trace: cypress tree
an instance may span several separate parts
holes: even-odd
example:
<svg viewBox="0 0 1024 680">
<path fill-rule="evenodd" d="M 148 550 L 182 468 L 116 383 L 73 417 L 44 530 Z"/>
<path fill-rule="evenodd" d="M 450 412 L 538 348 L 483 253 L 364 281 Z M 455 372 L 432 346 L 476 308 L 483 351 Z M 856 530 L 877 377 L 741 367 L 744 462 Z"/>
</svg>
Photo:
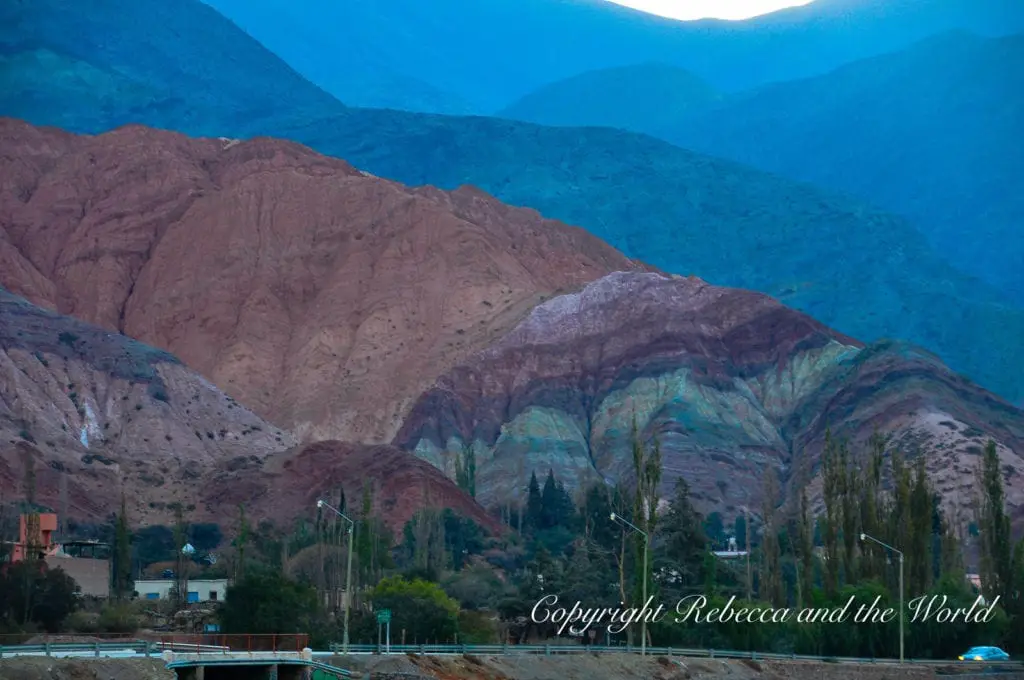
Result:
<svg viewBox="0 0 1024 680">
<path fill-rule="evenodd" d="M 528 496 L 527 501 L 526 526 L 532 530 L 536 530 L 541 528 L 542 520 L 542 512 L 543 508 L 540 487 L 535 472 L 531 472 L 531 475 L 527 491 Z"/>
</svg>

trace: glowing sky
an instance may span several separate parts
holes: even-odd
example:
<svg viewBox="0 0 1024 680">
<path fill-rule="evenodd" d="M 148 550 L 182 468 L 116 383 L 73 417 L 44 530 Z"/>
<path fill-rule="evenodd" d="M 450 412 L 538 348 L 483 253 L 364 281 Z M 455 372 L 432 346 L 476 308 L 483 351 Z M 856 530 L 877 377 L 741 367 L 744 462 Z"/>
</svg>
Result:
<svg viewBox="0 0 1024 680">
<path fill-rule="evenodd" d="M 692 20 L 706 18 L 714 18 L 735 20 L 744 19 L 785 8 L 809 4 L 812 0 L 610 0 L 615 3 L 650 13 L 681 20 Z"/>
</svg>

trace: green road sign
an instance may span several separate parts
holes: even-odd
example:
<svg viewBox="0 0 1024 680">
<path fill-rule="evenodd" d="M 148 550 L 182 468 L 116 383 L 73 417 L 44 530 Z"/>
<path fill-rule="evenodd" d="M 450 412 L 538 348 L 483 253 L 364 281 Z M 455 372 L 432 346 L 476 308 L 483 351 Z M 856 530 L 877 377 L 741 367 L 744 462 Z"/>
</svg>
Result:
<svg viewBox="0 0 1024 680">
<path fill-rule="evenodd" d="M 391 618 L 391 610 L 387 609 L 377 610 L 376 614 L 377 622 L 380 623 L 386 623 L 390 622 Z"/>
</svg>

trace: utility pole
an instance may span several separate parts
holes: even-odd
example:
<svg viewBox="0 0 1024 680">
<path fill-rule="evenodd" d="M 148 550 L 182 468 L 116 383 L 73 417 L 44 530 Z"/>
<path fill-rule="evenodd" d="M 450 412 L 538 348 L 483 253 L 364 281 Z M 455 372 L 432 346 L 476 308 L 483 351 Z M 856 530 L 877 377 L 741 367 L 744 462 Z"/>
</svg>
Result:
<svg viewBox="0 0 1024 680">
<path fill-rule="evenodd" d="M 613 512 L 610 516 L 611 520 L 629 528 L 642 536 L 644 540 L 642 596 L 643 602 L 642 608 L 647 606 L 648 559 L 648 534 L 631 523 L 619 515 Z M 646 655 L 647 629 L 647 614 L 641 617 L 641 634 L 642 638 L 641 645 L 641 656 Z"/>
<path fill-rule="evenodd" d="M 899 561 L 899 605 L 900 609 L 899 626 L 899 634 L 900 664 L 904 663 L 904 590 L 904 556 L 903 552 L 867 534 L 861 533 L 860 535 L 861 541 L 871 541 L 898 555 Z"/>
<path fill-rule="evenodd" d="M 343 654 L 348 654 L 350 638 L 349 633 L 349 615 L 352 597 L 351 586 L 352 555 L 353 551 L 353 537 L 354 521 L 337 509 L 322 500 L 318 500 L 317 503 L 318 508 L 326 508 L 332 511 L 338 516 L 348 522 L 348 528 L 347 569 L 344 608 Z"/>
<path fill-rule="evenodd" d="M 746 598 L 749 603 L 752 597 L 752 581 L 750 557 L 750 537 L 751 531 L 749 511 L 748 506 L 744 506 L 745 519 L 746 567 Z"/>
<path fill-rule="evenodd" d="M 899 622 L 900 632 L 900 664 L 904 664 L 904 606 L 903 602 L 904 594 L 904 556 L 902 552 L 899 552 L 899 581 L 900 603 L 900 618 Z"/>
</svg>

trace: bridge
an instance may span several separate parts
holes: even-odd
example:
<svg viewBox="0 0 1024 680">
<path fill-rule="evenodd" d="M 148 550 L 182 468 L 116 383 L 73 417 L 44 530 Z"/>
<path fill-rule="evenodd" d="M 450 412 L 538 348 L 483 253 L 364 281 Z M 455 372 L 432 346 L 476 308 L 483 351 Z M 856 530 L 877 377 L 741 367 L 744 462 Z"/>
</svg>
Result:
<svg viewBox="0 0 1024 680">
<path fill-rule="evenodd" d="M 314 660 L 313 651 L 307 648 L 299 652 L 272 651 L 266 652 L 244 652 L 227 650 L 218 652 L 202 651 L 196 653 L 165 651 L 162 655 L 168 669 L 174 670 L 179 680 L 311 680 L 314 669 L 335 678 L 354 678 L 359 677 L 350 671 Z"/>
<path fill-rule="evenodd" d="M 176 635 L 163 637 L 157 644 L 167 668 L 175 671 L 179 680 L 311 680 L 314 670 L 322 671 L 322 675 L 335 678 L 360 677 L 347 670 L 330 665 L 316 659 L 317 654 L 308 647 L 308 635 L 225 635 L 216 634 L 198 636 Z"/>
</svg>

